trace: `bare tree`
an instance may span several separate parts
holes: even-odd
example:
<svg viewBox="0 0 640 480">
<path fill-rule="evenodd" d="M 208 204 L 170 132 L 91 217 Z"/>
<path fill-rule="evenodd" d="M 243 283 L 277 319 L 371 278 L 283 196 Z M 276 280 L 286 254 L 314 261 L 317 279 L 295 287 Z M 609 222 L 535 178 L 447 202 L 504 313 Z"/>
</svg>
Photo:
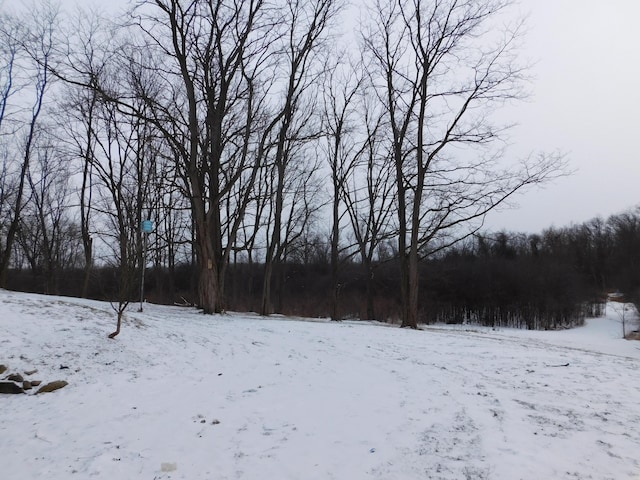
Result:
<svg viewBox="0 0 640 480">
<path fill-rule="evenodd" d="M 558 156 L 543 155 L 501 168 L 499 152 L 494 148 L 505 128 L 493 124 L 489 115 L 494 108 L 510 100 L 522 97 L 525 68 L 517 62 L 516 53 L 522 25 L 516 24 L 500 30 L 496 21 L 512 2 L 508 0 L 448 0 L 433 2 L 422 0 L 377 0 L 373 17 L 365 29 L 363 37 L 371 78 L 379 100 L 386 110 L 390 131 L 397 197 L 398 232 L 401 272 L 402 326 L 417 328 L 419 307 L 418 301 L 419 261 L 422 257 L 454 243 L 479 228 L 485 215 L 525 186 L 539 183 L 557 174 L 560 166 Z"/>
<path fill-rule="evenodd" d="M 346 206 L 361 263 L 366 285 L 366 319 L 376 319 L 374 304 L 374 280 L 376 261 L 389 260 L 380 254 L 381 244 L 395 237 L 396 233 L 392 220 L 396 201 L 394 186 L 394 169 L 389 157 L 388 143 L 382 133 L 385 128 L 384 117 L 373 98 L 365 91 L 359 103 L 359 114 L 364 126 L 363 139 L 357 152 L 354 171 L 345 183 L 342 195 Z"/>
<path fill-rule="evenodd" d="M 285 186 L 286 196 L 280 246 L 275 255 L 276 263 L 280 269 L 275 286 L 275 308 L 279 313 L 284 311 L 285 286 L 287 277 L 287 265 L 297 245 L 307 243 L 319 219 L 320 201 L 322 197 L 322 188 L 317 176 L 320 165 L 320 160 L 313 161 L 310 157 L 303 161 L 295 162 L 288 170 Z M 306 154 L 311 155 L 314 150 L 307 149 Z"/>
<path fill-rule="evenodd" d="M 318 55 L 324 45 L 331 21 L 341 6 L 339 0 L 285 0 L 282 17 L 278 21 L 287 27 L 283 40 L 280 69 L 285 72 L 282 99 L 273 123 L 275 135 L 271 164 L 275 174 L 272 180 L 274 188 L 274 196 L 271 218 L 272 227 L 268 236 L 265 259 L 265 269 L 260 314 L 267 315 L 271 313 L 271 284 L 274 265 L 279 263 L 284 246 L 282 241 L 285 197 L 285 185 L 287 181 L 287 172 L 292 162 L 304 160 L 303 156 L 294 157 L 293 152 L 299 149 L 299 143 L 303 144 L 319 133 L 311 123 L 314 117 L 312 97 L 308 93 L 322 70 L 317 69 L 325 64 L 318 61 Z"/>
<path fill-rule="evenodd" d="M 0 73 L 0 133 L 5 134 L 3 126 L 6 122 L 10 97 L 14 95 L 19 86 L 15 78 L 19 56 L 22 52 L 20 45 L 23 35 L 18 21 L 14 16 L 6 12 L 0 13 L 0 52 L 1 56 Z"/>
<path fill-rule="evenodd" d="M 356 166 L 358 157 L 355 127 L 356 102 L 362 85 L 362 77 L 358 68 L 338 61 L 336 67 L 328 66 L 326 79 L 323 90 L 323 120 L 327 143 L 326 148 L 326 156 L 328 163 L 331 182 L 331 210 L 332 224 L 330 240 L 331 244 L 331 318 L 339 321 L 339 296 L 341 287 L 339 283 L 340 243 L 341 222 L 346 212 L 343 206 L 343 199 L 346 183 L 351 176 Z"/>
<path fill-rule="evenodd" d="M 81 296 L 86 298 L 88 294 L 90 276 L 93 263 L 93 241 L 91 233 L 91 222 L 92 200 L 93 189 L 92 188 L 92 171 L 91 167 L 94 161 L 94 119 L 97 101 L 97 96 L 95 92 L 89 91 L 87 96 L 81 96 L 80 102 L 76 105 L 79 107 L 82 123 L 85 127 L 83 135 L 76 137 L 78 141 L 79 154 L 82 159 L 82 178 L 81 187 L 79 192 L 80 204 L 80 223 L 82 240 L 84 255 L 84 277 Z M 83 102 L 82 97 L 88 97 L 88 102 Z"/>
<path fill-rule="evenodd" d="M 34 252 L 39 252 L 33 264 L 41 268 L 44 282 L 43 289 L 45 294 L 58 293 L 58 275 L 63 268 L 69 268 L 77 264 L 76 251 L 77 233 L 70 216 L 71 209 L 69 203 L 70 191 L 69 186 L 70 172 L 68 159 L 63 157 L 58 146 L 52 143 L 53 137 L 41 134 L 37 140 L 34 157 L 27 172 L 27 179 L 30 201 L 25 208 L 18 234 L 24 246 L 28 234 L 37 245 L 32 246 Z M 25 222 L 28 217 L 32 218 L 31 227 L 36 229 L 36 234 L 29 234 L 29 225 Z"/>
<path fill-rule="evenodd" d="M 0 286 L 6 287 L 7 276 L 14 242 L 20 223 L 20 216 L 25 203 L 24 198 L 26 183 L 38 126 L 50 80 L 49 65 L 53 52 L 53 37 L 57 22 L 57 10 L 51 5 L 45 2 L 40 10 L 35 11 L 29 24 L 18 24 L 17 19 L 4 14 L 0 20 L 0 32 L 7 49 L 3 56 L 6 63 L 2 66 L 6 75 L 3 80 L 2 95 L 0 102 L 0 122 L 6 123 L 8 100 L 18 87 L 15 86 L 19 56 L 21 74 L 25 77 L 23 89 L 28 87 L 32 103 L 31 107 L 25 115 L 15 114 L 12 136 L 18 140 L 19 150 L 16 154 L 20 158 L 12 196 L 5 194 L 3 185 L 2 200 L 12 199 L 9 207 L 11 212 L 7 219 L 7 229 L 0 250 Z M 6 179 L 7 157 L 3 161 L 3 175 Z"/>
<path fill-rule="evenodd" d="M 99 81 L 112 66 L 113 46 L 114 39 L 109 22 L 98 13 L 77 10 L 74 16 L 69 19 L 68 31 L 63 34 L 64 41 L 60 41 L 58 47 L 67 59 L 67 67 L 78 81 L 63 84 L 63 99 L 59 104 L 59 115 L 67 120 L 62 126 L 64 133 L 61 140 L 67 144 L 67 151 L 70 158 L 77 158 L 81 177 L 78 194 L 79 202 L 80 229 L 84 258 L 84 275 L 81 296 L 85 298 L 88 294 L 90 277 L 94 261 L 94 254 L 92 230 L 93 174 L 92 167 L 95 161 L 95 152 L 97 115 L 101 104 L 104 100 L 97 88 Z"/>
<path fill-rule="evenodd" d="M 149 192 L 148 181 L 154 168 L 154 154 L 148 147 L 152 140 L 148 126 L 138 116 L 122 115 L 113 103 L 103 103 L 97 113 L 96 127 L 93 131 L 95 150 L 93 158 L 92 169 L 96 178 L 99 200 L 93 205 L 100 215 L 103 224 L 99 232 L 104 244 L 103 248 L 110 252 L 105 261 L 117 270 L 117 290 L 115 294 L 114 309 L 118 315 L 116 329 L 108 337 L 113 338 L 120 333 L 123 316 L 137 289 L 142 261 L 142 233 L 140 228 L 145 208 L 149 203 Z"/>
<path fill-rule="evenodd" d="M 268 7 L 263 0 L 244 2 L 216 2 L 167 0 L 149 1 L 140 2 L 132 16 L 143 35 L 131 38 L 123 54 L 113 54 L 119 64 L 118 72 L 126 71 L 133 81 L 128 84 L 105 77 L 99 65 L 71 59 L 69 67 L 75 79 L 64 72 L 55 72 L 67 80 L 96 91 L 101 101 L 113 102 L 119 109 L 154 123 L 176 163 L 175 175 L 182 180 L 181 191 L 190 201 L 194 246 L 199 267 L 198 303 L 207 314 L 223 310 L 225 270 L 232 252 L 237 251 L 236 238 L 250 204 L 256 206 L 254 185 L 269 158 L 283 158 L 292 151 L 290 119 L 284 121 L 302 89 L 300 72 L 306 72 L 311 57 L 309 45 L 317 45 L 316 35 L 324 30 L 327 12 L 336 3 L 332 0 L 317 5 L 319 14 L 310 20 L 304 16 L 317 8 L 310 2 L 283 2 L 284 9 L 296 17 L 294 27 L 282 22 L 282 9 Z M 294 75 L 283 79 L 280 64 L 273 58 L 287 56 L 279 49 L 287 32 L 291 36 L 289 45 L 295 55 Z M 289 86 L 297 93 L 289 95 L 284 107 L 269 105 L 282 85 Z M 143 99 L 143 111 L 136 106 L 136 99 Z M 304 120 L 294 128 L 302 128 Z"/>
<path fill-rule="evenodd" d="M 162 150 L 164 144 L 158 143 L 159 155 L 155 163 L 156 169 L 149 180 L 151 208 L 151 218 L 155 224 L 154 235 L 155 243 L 150 247 L 154 266 L 167 271 L 167 283 L 163 283 L 159 274 L 156 278 L 157 291 L 164 289 L 171 297 L 175 292 L 174 281 L 176 273 L 176 266 L 181 263 L 185 264 L 190 263 L 190 256 L 192 248 L 190 210 L 188 199 L 184 195 L 179 184 L 179 179 L 176 174 L 174 159 L 168 158 L 167 153 Z"/>
<path fill-rule="evenodd" d="M 226 204 L 233 209 L 224 217 L 225 198 L 242 182 L 244 192 L 251 190 L 259 166 L 249 154 L 247 137 L 253 136 L 252 126 L 255 119 L 255 108 L 251 105 L 252 93 L 259 83 L 248 72 L 255 72 L 263 62 L 270 38 L 268 22 L 263 18 L 264 0 L 252 0 L 245 2 L 218 2 L 159 0 L 142 2 L 151 11 L 141 10 L 138 25 L 144 33 L 147 42 L 139 46 L 148 58 L 136 56 L 141 76 L 134 95 L 145 100 L 147 111 L 145 115 L 158 128 L 176 160 L 177 172 L 183 182 L 184 191 L 190 200 L 199 272 L 198 289 L 198 304 L 207 314 L 224 310 L 224 272 L 231 245 L 222 243 L 227 231 L 232 242 L 246 205 L 244 201 Z M 149 81 L 159 81 L 160 87 L 149 90 Z"/>
</svg>

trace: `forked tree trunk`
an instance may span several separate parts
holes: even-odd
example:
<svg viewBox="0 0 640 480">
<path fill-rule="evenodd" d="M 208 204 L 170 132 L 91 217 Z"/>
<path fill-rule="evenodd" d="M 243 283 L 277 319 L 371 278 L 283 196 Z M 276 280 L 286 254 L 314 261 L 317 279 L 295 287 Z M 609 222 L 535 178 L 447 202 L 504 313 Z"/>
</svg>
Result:
<svg viewBox="0 0 640 480">
<path fill-rule="evenodd" d="M 121 328 L 122 318 L 124 313 L 124 309 L 121 304 L 118 309 L 117 318 L 117 326 L 115 331 L 108 335 L 108 338 L 112 339 L 119 335 Z"/>
</svg>

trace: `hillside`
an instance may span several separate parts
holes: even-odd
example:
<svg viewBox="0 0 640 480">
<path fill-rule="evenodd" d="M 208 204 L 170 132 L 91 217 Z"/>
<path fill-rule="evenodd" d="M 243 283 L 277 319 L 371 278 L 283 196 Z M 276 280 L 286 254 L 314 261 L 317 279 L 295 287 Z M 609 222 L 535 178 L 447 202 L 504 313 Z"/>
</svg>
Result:
<svg viewBox="0 0 640 480">
<path fill-rule="evenodd" d="M 109 303 L 0 291 L 0 363 L 10 367 L 7 373 L 39 370 L 30 376 L 44 381 L 67 380 L 69 386 L 49 394 L 0 395 L 0 461 L 4 479 L 82 479 L 92 477 L 110 479 L 510 479 L 637 479 L 640 474 L 640 451 L 638 367 L 640 343 L 620 339 L 621 327 L 615 311 L 576 330 L 540 332 L 483 329 L 463 326 L 427 328 L 418 332 L 365 322 L 332 322 L 235 314 L 211 317 L 186 308 L 146 305 L 144 314 L 132 306 L 119 338 L 107 340 L 116 322 Z"/>
</svg>

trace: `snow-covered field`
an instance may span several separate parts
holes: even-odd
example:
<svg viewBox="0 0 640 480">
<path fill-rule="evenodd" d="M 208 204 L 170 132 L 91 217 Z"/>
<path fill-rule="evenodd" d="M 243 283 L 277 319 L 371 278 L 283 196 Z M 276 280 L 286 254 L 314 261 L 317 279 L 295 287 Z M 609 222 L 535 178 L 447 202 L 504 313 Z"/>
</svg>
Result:
<svg viewBox="0 0 640 480">
<path fill-rule="evenodd" d="M 31 295 L 0 290 L 0 362 L 16 373 L 36 369 L 33 379 L 69 381 L 69 386 L 50 394 L 0 395 L 0 478 L 9 480 L 90 478 L 119 479 L 501 479 L 640 479 L 640 342 L 622 340 L 618 314 L 588 321 L 588 326 L 569 331 L 535 332 L 458 327 L 441 327 L 412 331 L 369 323 L 313 321 L 234 314 L 210 317 L 185 308 L 146 305 L 144 314 L 131 307 L 119 338 L 106 339 L 116 324 L 110 304 L 76 299 Z"/>
</svg>

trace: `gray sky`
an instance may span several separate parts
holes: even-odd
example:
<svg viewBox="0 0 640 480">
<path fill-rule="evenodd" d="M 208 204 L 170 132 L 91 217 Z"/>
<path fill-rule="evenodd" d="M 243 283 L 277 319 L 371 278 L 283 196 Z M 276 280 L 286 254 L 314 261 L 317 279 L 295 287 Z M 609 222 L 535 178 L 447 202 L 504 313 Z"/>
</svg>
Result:
<svg viewBox="0 0 640 480">
<path fill-rule="evenodd" d="M 526 45 L 523 55 L 536 62 L 531 72 L 534 78 L 531 88 L 533 94 L 528 101 L 506 109 L 503 113 L 508 122 L 517 122 L 518 126 L 512 133 L 513 155 L 559 150 L 566 153 L 574 174 L 561 178 L 541 189 L 533 189 L 517 199 L 518 209 L 492 213 L 485 224 L 489 229 L 537 232 L 549 226 L 561 227 L 585 221 L 597 216 L 605 217 L 640 205 L 640 156 L 636 140 L 640 137 L 640 28 L 636 25 L 640 14 L 640 0 L 520 0 L 515 12 L 529 15 Z M 127 0 L 77 0 L 80 4 L 101 6 L 106 10 L 127 5 Z M 76 0 L 63 0 L 64 5 L 74 5 Z"/>
<path fill-rule="evenodd" d="M 535 232 L 552 225 L 559 227 L 621 212 L 640 204 L 640 157 L 636 140 L 640 137 L 640 31 L 637 22 L 640 17 L 640 0 L 520 0 L 520 11 L 529 12 L 526 53 L 537 62 L 533 69 L 533 94 L 529 101 L 504 112 L 520 124 L 512 134 L 516 150 L 523 152 L 558 149 L 566 153 L 575 174 L 558 180 L 542 189 L 533 190 L 518 199 L 520 209 L 491 214 L 487 223 L 490 228 Z"/>
</svg>

